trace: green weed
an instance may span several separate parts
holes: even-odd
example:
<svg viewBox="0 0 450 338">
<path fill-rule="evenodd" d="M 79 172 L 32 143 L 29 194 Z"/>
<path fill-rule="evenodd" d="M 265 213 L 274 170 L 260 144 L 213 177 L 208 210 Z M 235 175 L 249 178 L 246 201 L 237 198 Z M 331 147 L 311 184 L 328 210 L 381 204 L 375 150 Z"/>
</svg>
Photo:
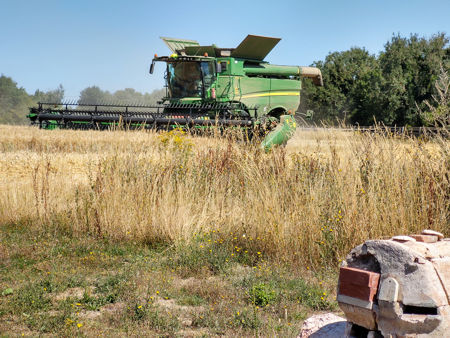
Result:
<svg viewBox="0 0 450 338">
<path fill-rule="evenodd" d="M 48 309 L 51 303 L 46 290 L 43 289 L 46 287 L 43 287 L 41 282 L 30 283 L 22 287 L 18 290 L 14 292 L 14 296 L 11 301 L 14 314 L 30 313 L 34 312 Z"/>
<path fill-rule="evenodd" d="M 285 295 L 288 299 L 292 301 L 296 301 L 303 305 L 308 307 L 314 310 L 332 310 L 336 309 L 336 303 L 328 301 L 328 293 L 322 288 L 307 282 L 300 278 L 289 280 L 285 282 L 285 289 L 288 290 Z"/>
<path fill-rule="evenodd" d="M 250 288 L 249 293 L 249 299 L 251 303 L 252 304 L 256 306 L 262 307 L 272 303 L 274 302 L 276 298 L 276 294 L 271 285 L 270 284 L 262 283 L 257 283 Z"/>
<path fill-rule="evenodd" d="M 192 306 L 198 306 L 202 305 L 206 303 L 205 299 L 199 296 L 194 294 L 190 294 L 183 288 L 181 290 L 183 294 L 182 296 L 178 298 L 177 302 L 179 305 Z"/>
<path fill-rule="evenodd" d="M 238 327 L 250 329 L 254 330 L 259 328 L 262 324 L 260 316 L 256 309 L 247 309 L 247 308 L 240 311 L 236 311 L 230 321 L 232 327 Z"/>
</svg>

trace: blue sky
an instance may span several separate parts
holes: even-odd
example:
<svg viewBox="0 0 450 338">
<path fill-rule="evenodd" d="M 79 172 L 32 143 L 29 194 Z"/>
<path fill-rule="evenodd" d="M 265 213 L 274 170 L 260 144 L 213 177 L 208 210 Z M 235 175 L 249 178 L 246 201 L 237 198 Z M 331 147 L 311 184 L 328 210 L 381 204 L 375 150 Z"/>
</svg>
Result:
<svg viewBox="0 0 450 338">
<path fill-rule="evenodd" d="M 408 37 L 412 32 L 427 37 L 439 32 L 450 33 L 450 0 L 349 1 L 343 0 L 290 1 L 278 0 L 244 1 L 195 1 L 88 0 L 59 1 L 53 0 L 0 0 L 0 73 L 11 77 L 31 94 L 37 89 L 45 90 L 54 89 L 60 84 L 64 86 L 67 98 L 77 98 L 81 90 L 94 84 L 106 90 L 113 91 L 125 88 L 133 88 L 142 92 L 150 92 L 163 86 L 163 65 L 158 63 L 154 75 L 148 75 L 148 67 L 154 54 L 167 55 L 169 51 L 159 37 L 164 36 L 194 39 L 205 45 L 214 43 L 221 47 L 236 47 L 247 34 L 263 35 L 283 38 L 266 59 L 273 64 L 308 65 L 317 60 L 323 60 L 329 52 L 348 50 L 352 46 L 364 47 L 372 54 L 378 54 L 394 32 Z"/>
</svg>

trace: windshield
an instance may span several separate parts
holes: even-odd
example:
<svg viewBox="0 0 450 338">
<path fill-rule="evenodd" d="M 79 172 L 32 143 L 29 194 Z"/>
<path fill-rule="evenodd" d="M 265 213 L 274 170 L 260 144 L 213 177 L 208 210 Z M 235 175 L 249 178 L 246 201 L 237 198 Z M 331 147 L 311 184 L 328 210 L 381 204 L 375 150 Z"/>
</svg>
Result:
<svg viewBox="0 0 450 338">
<path fill-rule="evenodd" d="M 203 91 L 208 89 L 214 80 L 214 62 L 206 62 L 184 61 L 182 62 L 174 62 L 168 63 L 168 80 L 169 96 L 174 98 L 191 97 L 202 97 Z"/>
</svg>

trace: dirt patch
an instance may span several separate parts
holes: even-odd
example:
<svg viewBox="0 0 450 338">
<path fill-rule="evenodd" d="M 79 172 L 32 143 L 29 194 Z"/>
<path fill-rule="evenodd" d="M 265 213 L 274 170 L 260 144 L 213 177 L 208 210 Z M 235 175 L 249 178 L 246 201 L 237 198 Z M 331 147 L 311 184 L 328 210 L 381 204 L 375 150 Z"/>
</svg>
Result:
<svg viewBox="0 0 450 338">
<path fill-rule="evenodd" d="M 230 285 L 224 280 L 214 276 L 202 279 L 191 278 L 178 280 L 175 282 L 175 286 L 186 291 L 191 294 L 199 296 L 210 301 L 214 301 L 225 298 L 225 295 L 230 295 L 232 292 Z"/>
<path fill-rule="evenodd" d="M 21 319 L 20 318 L 15 316 L 10 316 L 12 317 L 2 319 L 2 321 L 0 321 L 0 333 L 5 336 L 5 337 L 10 335 L 13 336 L 31 336 L 35 337 L 40 336 L 38 332 L 31 331 L 26 325 L 20 323 Z"/>
<path fill-rule="evenodd" d="M 184 337 L 200 337 L 209 336 L 209 332 L 207 329 L 201 328 L 199 329 L 187 329 L 181 330 L 177 332 L 177 335 Z"/>
<path fill-rule="evenodd" d="M 231 275 L 244 276 L 246 276 L 251 273 L 252 269 L 250 266 L 246 266 L 239 264 L 234 264 L 231 271 Z"/>
<path fill-rule="evenodd" d="M 205 311 L 204 307 L 200 306 L 192 306 L 178 305 L 175 300 L 171 299 L 167 299 L 157 298 L 154 304 L 172 313 L 176 314 L 177 318 L 183 327 L 188 327 L 192 326 L 193 320 L 193 316 L 196 314 L 201 313 Z M 193 336 L 197 336 L 195 335 L 187 335 L 188 337 Z"/>
<path fill-rule="evenodd" d="M 57 301 L 61 301 L 70 298 L 78 299 L 82 298 L 85 292 L 90 293 L 92 293 L 94 289 L 93 287 L 85 288 L 76 287 L 74 288 L 70 288 L 61 293 L 54 295 L 53 299 Z"/>
<path fill-rule="evenodd" d="M 79 318 L 87 319 L 88 320 L 92 320 L 96 319 L 102 315 L 101 311 L 91 311 L 87 310 L 89 311 L 82 311 L 78 313 Z"/>
<path fill-rule="evenodd" d="M 122 310 L 125 306 L 125 304 L 120 302 L 118 303 L 108 304 L 102 307 L 101 307 L 99 311 L 96 311 L 84 310 L 79 313 L 79 317 L 82 318 L 89 320 L 94 320 L 104 315 L 113 315 L 118 313 L 122 311 Z"/>
<path fill-rule="evenodd" d="M 203 312 L 204 311 L 204 307 L 200 306 L 190 306 L 178 305 L 174 299 L 167 299 L 157 298 L 155 302 L 155 304 L 171 311 L 172 312 L 176 312 L 190 314 Z"/>
<path fill-rule="evenodd" d="M 46 261 L 37 262 L 34 266 L 35 269 L 39 271 L 46 272 L 50 272 L 52 268 L 52 267 L 48 260 L 44 260 Z"/>
<path fill-rule="evenodd" d="M 187 287 L 191 285 L 196 284 L 202 280 L 192 277 L 185 279 L 177 279 L 174 281 L 174 285 L 175 287 L 181 289 L 179 288 Z"/>
<path fill-rule="evenodd" d="M 100 309 L 100 312 L 103 314 L 113 314 L 119 312 L 121 312 L 125 307 L 126 306 L 125 303 L 118 302 L 118 303 L 107 304 Z"/>
<path fill-rule="evenodd" d="M 8 264 L 9 262 L 9 254 L 6 248 L 0 243 L 0 261 L 4 264 Z"/>
</svg>

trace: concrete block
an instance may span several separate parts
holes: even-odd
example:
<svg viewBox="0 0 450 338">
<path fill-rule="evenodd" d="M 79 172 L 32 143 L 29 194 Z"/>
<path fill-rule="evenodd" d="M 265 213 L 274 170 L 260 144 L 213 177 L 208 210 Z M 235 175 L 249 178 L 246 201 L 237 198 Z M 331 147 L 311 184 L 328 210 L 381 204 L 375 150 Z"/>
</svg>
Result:
<svg viewBox="0 0 450 338">
<path fill-rule="evenodd" d="M 379 295 L 378 296 L 378 300 L 390 302 L 397 302 L 398 298 L 399 284 L 395 279 L 391 277 L 388 277 L 382 281 L 380 287 Z"/>
<path fill-rule="evenodd" d="M 340 308 L 344 312 L 346 317 L 348 321 L 368 329 L 369 330 L 375 330 L 377 326 L 375 318 L 375 312 L 369 309 L 360 308 L 360 307 L 348 304 L 343 303 L 339 303 Z"/>
<path fill-rule="evenodd" d="M 372 309 L 373 303 L 373 301 L 362 300 L 362 299 L 352 297 L 341 294 L 338 294 L 337 297 L 337 301 L 340 303 L 344 303 L 356 306 L 367 309 Z"/>
</svg>

